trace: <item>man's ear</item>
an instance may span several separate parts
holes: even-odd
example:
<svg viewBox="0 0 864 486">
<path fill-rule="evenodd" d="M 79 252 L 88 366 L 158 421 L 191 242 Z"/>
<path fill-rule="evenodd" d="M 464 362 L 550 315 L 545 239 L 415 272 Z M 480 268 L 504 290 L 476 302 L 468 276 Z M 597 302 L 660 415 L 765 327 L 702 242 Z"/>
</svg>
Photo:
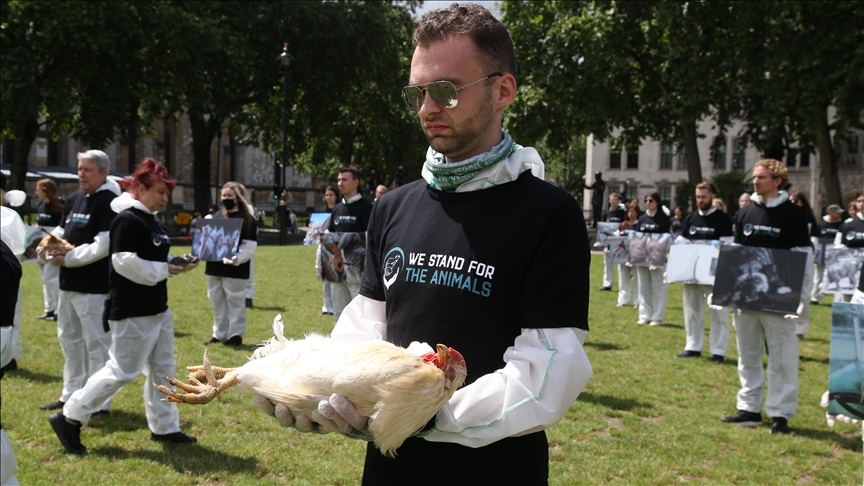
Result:
<svg viewBox="0 0 864 486">
<path fill-rule="evenodd" d="M 514 76 L 509 73 L 501 75 L 498 85 L 498 96 L 495 103 L 500 107 L 504 107 L 513 102 L 517 93 L 517 84 Z"/>
</svg>

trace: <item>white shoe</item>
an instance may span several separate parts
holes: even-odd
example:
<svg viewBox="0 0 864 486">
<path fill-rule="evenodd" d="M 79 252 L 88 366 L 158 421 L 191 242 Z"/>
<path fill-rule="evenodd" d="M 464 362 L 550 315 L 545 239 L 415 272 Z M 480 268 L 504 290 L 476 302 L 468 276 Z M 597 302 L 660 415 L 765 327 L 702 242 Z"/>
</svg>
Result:
<svg viewBox="0 0 864 486">
<path fill-rule="evenodd" d="M 637 322 L 638 325 L 641 325 L 648 324 L 648 321 L 644 319 L 639 319 Z"/>
<path fill-rule="evenodd" d="M 652 321 L 651 323 L 650 321 L 650 326 L 660 326 L 661 324 L 661 322 L 657 321 Z"/>
</svg>

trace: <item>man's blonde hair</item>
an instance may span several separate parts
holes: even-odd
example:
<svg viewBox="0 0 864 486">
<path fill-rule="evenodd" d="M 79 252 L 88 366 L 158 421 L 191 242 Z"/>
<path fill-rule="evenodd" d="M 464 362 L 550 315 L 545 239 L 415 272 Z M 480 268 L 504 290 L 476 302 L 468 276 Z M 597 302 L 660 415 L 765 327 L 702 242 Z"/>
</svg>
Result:
<svg viewBox="0 0 864 486">
<path fill-rule="evenodd" d="M 758 167 L 763 167 L 767 169 L 773 178 L 780 178 L 782 182 L 778 190 L 784 190 L 788 182 L 788 171 L 786 166 L 781 162 L 775 159 L 764 159 L 759 161 L 754 165 L 754 169 Z"/>
</svg>

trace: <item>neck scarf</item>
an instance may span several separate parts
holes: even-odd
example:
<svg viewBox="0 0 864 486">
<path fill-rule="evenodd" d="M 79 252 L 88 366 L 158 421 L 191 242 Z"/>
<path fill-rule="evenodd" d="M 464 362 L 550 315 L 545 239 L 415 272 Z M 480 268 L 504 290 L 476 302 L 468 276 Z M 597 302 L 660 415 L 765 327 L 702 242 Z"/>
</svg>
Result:
<svg viewBox="0 0 864 486">
<path fill-rule="evenodd" d="M 455 191 L 460 185 L 473 179 L 480 171 L 512 156 L 519 147 L 505 131 L 502 141 L 489 151 L 456 163 L 445 163 L 443 154 L 437 152 L 430 147 L 427 152 L 427 157 L 424 167 L 424 176 L 427 171 L 431 177 L 425 177 L 431 187 L 446 191 Z"/>
</svg>

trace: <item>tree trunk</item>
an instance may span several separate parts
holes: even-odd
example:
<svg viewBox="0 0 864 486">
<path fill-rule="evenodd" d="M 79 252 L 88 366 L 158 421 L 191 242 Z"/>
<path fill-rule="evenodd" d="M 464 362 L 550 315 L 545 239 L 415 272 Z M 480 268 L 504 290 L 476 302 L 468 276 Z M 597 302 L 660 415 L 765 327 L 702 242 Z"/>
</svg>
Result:
<svg viewBox="0 0 864 486">
<path fill-rule="evenodd" d="M 211 148 L 216 130 L 211 128 L 202 115 L 189 112 L 189 117 L 193 140 L 193 183 L 195 210 L 207 215 L 209 207 L 212 205 L 211 190 Z"/>
<path fill-rule="evenodd" d="M 817 146 L 819 153 L 820 165 L 825 188 L 825 205 L 837 204 L 842 207 L 842 195 L 839 177 L 839 152 L 836 150 L 832 141 L 826 108 L 820 112 L 814 113 L 812 122 L 816 132 Z"/>
<path fill-rule="evenodd" d="M 28 162 L 28 159 L 32 145 L 35 140 L 39 127 L 38 120 L 34 118 L 24 123 L 19 134 L 14 141 L 14 155 L 10 171 L 10 179 L 7 189 L 12 190 L 25 190 L 25 186 Z"/>
<path fill-rule="evenodd" d="M 700 183 L 703 179 L 700 159 L 697 142 L 698 138 L 697 130 L 695 121 L 683 122 L 681 126 L 683 134 L 685 153 L 689 182 L 694 185 Z"/>
</svg>

